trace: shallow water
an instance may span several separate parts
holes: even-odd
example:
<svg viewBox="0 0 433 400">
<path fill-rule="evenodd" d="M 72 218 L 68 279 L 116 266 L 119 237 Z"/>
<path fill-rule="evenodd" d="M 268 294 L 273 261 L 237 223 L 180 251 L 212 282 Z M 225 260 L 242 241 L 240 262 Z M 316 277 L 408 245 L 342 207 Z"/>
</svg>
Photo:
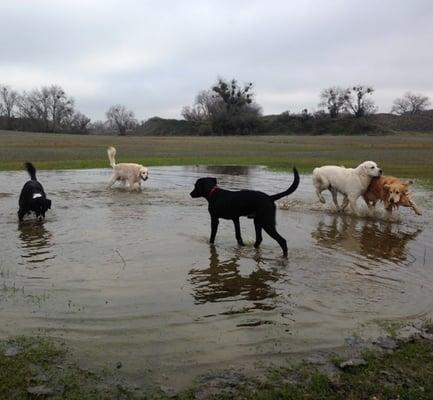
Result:
<svg viewBox="0 0 433 400">
<path fill-rule="evenodd" d="M 333 213 L 329 195 L 325 207 L 320 205 L 312 191 L 311 178 L 303 175 L 299 190 L 280 204 L 277 215 L 278 230 L 288 241 L 289 259 L 281 259 L 281 248 L 265 234 L 262 249 L 253 249 L 254 233 L 252 220 L 242 219 L 241 225 L 246 248 L 237 247 L 231 221 L 221 221 L 215 247 L 207 245 L 210 224 L 206 201 L 188 197 L 194 182 L 200 176 L 217 176 L 221 187 L 234 189 L 253 188 L 272 194 L 287 188 L 293 179 L 291 174 L 271 172 L 264 168 L 226 167 L 154 167 L 141 193 L 131 193 L 119 188 L 110 191 L 105 188 L 110 176 L 110 169 L 51 172 L 41 171 L 38 176 L 54 204 L 43 224 L 30 218 L 18 225 L 16 214 L 19 191 L 27 178 L 24 172 L 0 172 L 0 246 L 0 332 L 2 336 L 43 332 L 66 339 L 78 353 L 82 362 L 91 366 L 113 365 L 121 360 L 124 373 L 136 379 L 146 378 L 178 387 L 188 383 L 194 376 L 211 368 L 241 367 L 250 368 L 260 362 L 288 358 L 307 351 L 336 347 L 348 336 L 374 321 L 431 317 L 433 313 L 433 235 L 432 215 L 433 194 L 416 184 L 414 198 L 424 212 L 422 217 L 415 216 L 410 210 L 402 209 L 398 218 L 390 223 L 380 211 L 373 217 L 361 218 Z"/>
</svg>

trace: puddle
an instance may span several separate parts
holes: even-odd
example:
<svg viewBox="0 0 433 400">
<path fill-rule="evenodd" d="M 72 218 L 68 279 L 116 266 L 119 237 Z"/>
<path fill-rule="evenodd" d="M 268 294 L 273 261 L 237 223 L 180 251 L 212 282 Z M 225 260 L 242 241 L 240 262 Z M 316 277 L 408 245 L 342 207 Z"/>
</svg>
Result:
<svg viewBox="0 0 433 400">
<path fill-rule="evenodd" d="M 189 198 L 195 180 L 202 176 L 218 176 L 220 186 L 231 189 L 253 188 L 272 194 L 286 189 L 292 181 L 292 174 L 271 172 L 263 168 L 229 167 L 154 167 L 142 193 L 130 193 L 120 189 L 105 189 L 111 173 L 110 169 L 51 172 L 41 171 L 38 176 L 54 204 L 43 224 L 28 219 L 19 225 L 16 214 L 19 191 L 27 178 L 24 172 L 0 173 L 0 187 L 8 191 L 0 194 L 0 316 L 2 336 L 44 332 L 68 340 L 84 364 L 92 366 L 113 366 L 121 360 L 122 371 L 133 379 L 150 379 L 176 386 L 188 385 L 193 377 L 210 369 L 234 367 L 250 368 L 258 362 L 289 358 L 294 354 L 339 346 L 356 330 L 374 320 L 407 319 L 433 316 L 433 231 L 432 218 L 433 194 L 417 186 L 413 196 L 425 214 L 419 218 L 409 210 L 401 209 L 399 218 L 390 223 L 379 211 L 375 217 L 360 218 L 333 213 L 329 195 L 325 207 L 319 204 L 312 189 L 311 177 L 303 176 L 298 190 L 280 205 L 277 214 L 278 231 L 288 240 L 289 260 L 282 259 L 280 246 L 266 235 L 260 250 L 254 250 L 254 228 L 251 220 L 241 219 L 245 248 L 237 248 L 232 221 L 221 221 L 215 247 L 206 244 L 211 229 L 206 200 Z"/>
</svg>

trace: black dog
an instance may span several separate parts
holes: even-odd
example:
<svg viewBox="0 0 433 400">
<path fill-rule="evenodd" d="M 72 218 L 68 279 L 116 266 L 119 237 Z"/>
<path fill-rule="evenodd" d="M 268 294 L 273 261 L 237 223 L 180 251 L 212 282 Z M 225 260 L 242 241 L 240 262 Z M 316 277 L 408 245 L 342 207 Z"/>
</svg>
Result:
<svg viewBox="0 0 433 400">
<path fill-rule="evenodd" d="M 201 178 L 196 181 L 194 189 L 190 194 L 193 198 L 203 197 L 207 199 L 209 204 L 208 208 L 211 218 L 211 229 L 210 244 L 214 243 L 220 218 L 233 220 L 237 242 L 242 246 L 244 245 L 241 235 L 239 220 L 239 216 L 245 216 L 254 219 L 256 238 L 254 246 L 256 248 L 262 243 L 262 229 L 278 242 L 283 251 L 283 255 L 287 258 L 287 243 L 285 239 L 279 235 L 275 228 L 276 224 L 275 216 L 276 210 L 275 201 L 294 192 L 297 188 L 299 184 L 299 175 L 297 169 L 294 167 L 294 180 L 290 188 L 283 192 L 271 196 L 262 192 L 249 190 L 235 191 L 231 191 L 220 189 L 217 185 L 217 179 L 211 177 Z"/>
<path fill-rule="evenodd" d="M 27 181 L 23 187 L 19 199 L 19 204 L 18 217 L 21 222 L 25 215 L 33 211 L 38 219 L 43 219 L 47 210 L 51 208 L 51 200 L 47 199 L 42 185 L 36 180 L 36 170 L 32 163 L 27 162 L 23 165 L 30 175 L 31 180 Z"/>
</svg>

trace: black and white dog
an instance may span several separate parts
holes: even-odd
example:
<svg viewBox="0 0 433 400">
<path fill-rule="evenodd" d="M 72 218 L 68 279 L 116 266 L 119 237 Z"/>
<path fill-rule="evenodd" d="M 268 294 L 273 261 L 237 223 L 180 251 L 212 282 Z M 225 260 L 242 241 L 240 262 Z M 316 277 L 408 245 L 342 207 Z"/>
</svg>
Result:
<svg viewBox="0 0 433 400">
<path fill-rule="evenodd" d="M 32 163 L 27 162 L 23 165 L 29 174 L 31 179 L 24 184 L 19 199 L 19 204 L 18 217 L 21 222 L 25 215 L 33 211 L 39 220 L 45 218 L 45 214 L 48 209 L 51 209 L 51 200 L 47 199 L 42 185 L 36 180 L 36 170 Z"/>
<path fill-rule="evenodd" d="M 256 239 L 254 247 L 259 247 L 262 241 L 262 228 L 270 236 L 279 243 L 283 251 L 284 257 L 287 257 L 287 244 L 285 239 L 276 231 L 276 210 L 275 201 L 294 192 L 298 187 L 300 180 L 298 172 L 294 167 L 294 180 L 292 184 L 286 191 L 272 195 L 268 195 L 262 192 L 249 190 L 233 191 L 225 190 L 218 187 L 216 178 L 208 177 L 198 179 L 195 184 L 194 189 L 189 195 L 194 198 L 203 197 L 209 202 L 208 208 L 211 218 L 211 228 L 210 243 L 213 244 L 215 239 L 220 218 L 233 220 L 236 238 L 239 245 L 244 245 L 240 229 L 239 217 L 246 216 L 253 219 L 256 233 Z"/>
</svg>

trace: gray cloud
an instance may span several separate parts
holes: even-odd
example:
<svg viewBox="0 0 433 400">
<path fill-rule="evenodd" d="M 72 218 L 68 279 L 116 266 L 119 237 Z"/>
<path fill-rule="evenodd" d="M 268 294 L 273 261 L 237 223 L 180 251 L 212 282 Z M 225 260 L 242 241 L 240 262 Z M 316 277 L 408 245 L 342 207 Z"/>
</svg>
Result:
<svg viewBox="0 0 433 400">
<path fill-rule="evenodd" d="M 393 100 L 408 90 L 423 93 L 433 98 L 433 83 L 431 70 L 433 54 L 430 50 L 433 34 L 433 4 L 430 0 L 394 1 L 313 0 L 309 1 L 192 1 L 115 1 L 91 0 L 86 2 L 41 0 L 33 1 L 0 2 L 2 21 L 0 25 L 0 81 L 21 90 L 52 83 L 60 84 L 76 100 L 77 108 L 93 118 L 104 118 L 104 111 L 113 103 L 121 103 L 134 110 L 139 119 L 154 116 L 179 117 L 182 106 L 191 104 L 197 92 L 211 86 L 218 76 L 235 77 L 241 82 L 254 81 L 258 101 L 266 113 L 278 113 L 285 110 L 316 109 L 321 88 L 333 85 L 345 86 L 360 83 L 372 84 L 376 90 L 374 98 L 381 111 L 389 111 Z"/>
</svg>

